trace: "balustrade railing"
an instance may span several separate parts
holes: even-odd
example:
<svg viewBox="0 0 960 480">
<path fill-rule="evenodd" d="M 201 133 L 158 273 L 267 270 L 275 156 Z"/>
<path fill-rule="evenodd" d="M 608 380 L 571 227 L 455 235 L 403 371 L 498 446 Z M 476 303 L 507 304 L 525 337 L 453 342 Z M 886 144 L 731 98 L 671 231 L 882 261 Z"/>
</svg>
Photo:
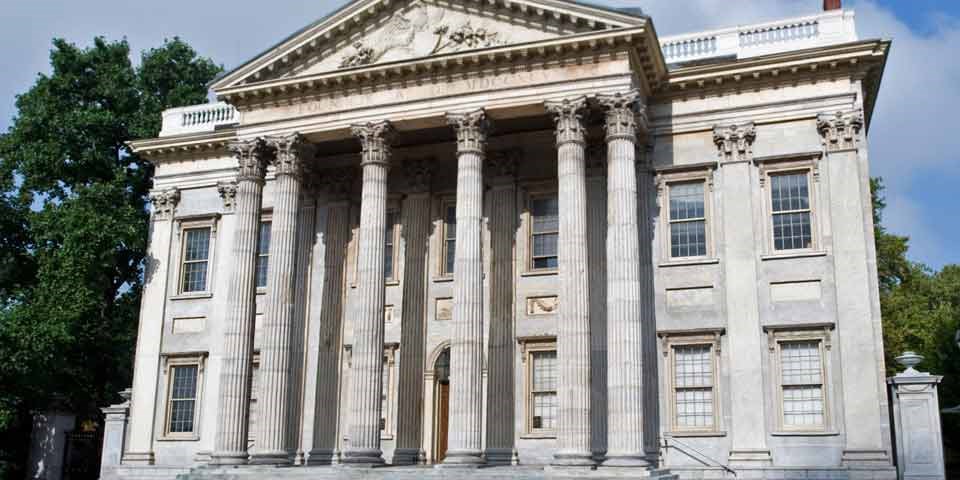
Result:
<svg viewBox="0 0 960 480">
<path fill-rule="evenodd" d="M 163 119 L 161 137 L 191 133 L 211 132 L 220 127 L 239 123 L 239 113 L 233 106 L 226 103 L 219 103 L 198 105 L 167 110 L 163 112 Z"/>
</svg>

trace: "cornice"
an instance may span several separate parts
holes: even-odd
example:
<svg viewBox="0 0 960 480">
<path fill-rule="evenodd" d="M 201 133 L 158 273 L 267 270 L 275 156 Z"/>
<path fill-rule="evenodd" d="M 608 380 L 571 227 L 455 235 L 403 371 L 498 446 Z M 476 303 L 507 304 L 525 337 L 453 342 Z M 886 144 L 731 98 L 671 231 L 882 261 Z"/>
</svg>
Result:
<svg viewBox="0 0 960 480">
<path fill-rule="evenodd" d="M 840 77 L 850 77 L 865 82 L 865 108 L 868 121 L 879 89 L 879 83 L 887 58 L 891 42 L 887 40 L 866 40 L 861 41 L 779 53 L 759 57 L 705 65 L 690 66 L 671 70 L 666 81 L 662 83 L 656 95 L 657 100 L 681 97 L 699 96 L 760 88 Z"/>
<path fill-rule="evenodd" d="M 355 34 L 376 23 L 377 18 L 401 8 L 410 2 L 402 0 L 358 0 L 351 2 L 329 15 L 296 32 L 213 83 L 212 88 L 216 91 L 235 86 L 252 78 L 255 82 L 273 76 L 298 62 L 315 57 L 324 58 L 342 46 L 350 43 Z M 553 24 L 570 31 L 623 28 L 641 25 L 646 19 L 610 9 L 564 0 L 420 0 L 458 10 L 487 12 L 494 17 L 508 16 L 538 24 Z"/>
<path fill-rule="evenodd" d="M 127 144 L 133 152 L 145 158 L 155 165 L 170 160 L 180 161 L 197 156 L 224 155 L 229 155 L 229 143 L 237 139 L 237 130 L 233 128 L 228 130 L 219 131 L 214 133 L 206 133 L 130 141 Z"/>
<path fill-rule="evenodd" d="M 657 88 L 667 75 L 666 67 L 654 31 L 646 25 L 635 27 L 565 36 L 558 38 L 437 55 L 428 57 L 349 68 L 316 74 L 270 80 L 220 89 L 216 92 L 220 98 L 243 110 L 253 104 L 288 101 L 328 92 L 336 92 L 348 87 L 352 89 L 388 85 L 392 83 L 428 79 L 444 81 L 447 77 L 479 75 L 492 68 L 503 67 L 529 68 L 531 64 L 582 58 L 627 51 L 638 62 L 644 80 L 651 90 Z"/>
</svg>

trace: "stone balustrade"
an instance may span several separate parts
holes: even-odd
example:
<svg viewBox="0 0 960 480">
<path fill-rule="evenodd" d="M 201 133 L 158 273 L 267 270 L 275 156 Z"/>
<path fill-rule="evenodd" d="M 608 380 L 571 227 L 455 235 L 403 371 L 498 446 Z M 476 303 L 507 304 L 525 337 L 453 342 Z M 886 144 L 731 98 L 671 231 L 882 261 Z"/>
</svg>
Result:
<svg viewBox="0 0 960 480">
<path fill-rule="evenodd" d="M 786 19 L 765 23 L 741 26 L 705 32 L 700 32 L 662 38 L 661 48 L 667 64 L 719 57 L 747 58 L 790 50 L 795 50 L 854 41 L 857 40 L 854 24 L 853 12 L 838 10 L 811 16 Z"/>
<path fill-rule="evenodd" d="M 239 123 L 239 113 L 233 106 L 223 102 L 209 104 L 204 104 L 165 110 L 162 115 L 162 128 L 159 136 L 164 137 L 194 133 L 212 132 L 220 127 Z"/>
</svg>

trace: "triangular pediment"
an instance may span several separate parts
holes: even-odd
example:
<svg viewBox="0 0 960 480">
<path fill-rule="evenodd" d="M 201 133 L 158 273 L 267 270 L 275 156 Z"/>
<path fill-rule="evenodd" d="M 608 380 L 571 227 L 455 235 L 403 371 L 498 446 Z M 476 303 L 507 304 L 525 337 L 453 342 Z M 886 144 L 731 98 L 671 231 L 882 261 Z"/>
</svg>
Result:
<svg viewBox="0 0 960 480">
<path fill-rule="evenodd" d="M 548 40 L 565 36 L 640 25 L 645 19 L 636 15 L 582 4 L 566 0 L 355 0 L 331 15 L 304 29 L 215 82 L 214 90 L 272 80 L 317 74 L 480 49 Z"/>
</svg>

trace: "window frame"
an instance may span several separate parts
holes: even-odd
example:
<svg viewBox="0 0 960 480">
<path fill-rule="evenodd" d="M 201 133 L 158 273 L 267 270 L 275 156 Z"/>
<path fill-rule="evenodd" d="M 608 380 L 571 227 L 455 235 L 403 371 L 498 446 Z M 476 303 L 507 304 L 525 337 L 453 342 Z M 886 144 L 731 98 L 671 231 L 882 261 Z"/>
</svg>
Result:
<svg viewBox="0 0 960 480">
<path fill-rule="evenodd" d="M 384 253 L 389 247 L 391 256 L 391 272 L 390 276 L 384 275 L 384 281 L 389 285 L 395 285 L 399 284 L 399 252 L 400 236 L 402 221 L 402 215 L 400 206 L 395 204 L 388 204 L 385 216 L 385 227 L 387 231 L 384 240 Z M 389 246 L 387 243 L 387 237 L 389 237 Z M 386 270 L 386 263 L 383 268 Z M 392 216 L 392 225 L 390 222 Z"/>
<path fill-rule="evenodd" d="M 656 180 L 658 189 L 657 198 L 661 213 L 659 223 L 660 229 L 663 233 L 659 235 L 660 262 L 663 266 L 708 263 L 713 263 L 717 261 L 717 256 L 715 242 L 716 235 L 715 228 L 714 176 L 715 163 L 669 167 L 658 171 Z M 705 255 L 699 256 L 673 257 L 671 228 L 673 223 L 670 213 L 670 198 L 671 188 L 676 185 L 696 183 L 703 183 L 705 238 Z"/>
<path fill-rule="evenodd" d="M 830 366 L 830 354 L 832 350 L 832 342 L 831 333 L 834 328 L 833 324 L 817 324 L 811 325 L 765 327 L 768 337 L 768 348 L 770 355 L 773 382 L 776 416 L 776 432 L 783 434 L 818 434 L 831 433 L 833 426 L 833 417 Z M 817 341 L 820 360 L 822 401 L 823 407 L 823 420 L 822 425 L 812 426 L 803 425 L 799 426 L 787 425 L 785 421 L 782 345 L 787 343 L 810 342 Z"/>
<path fill-rule="evenodd" d="M 250 421 L 254 417 L 249 413 L 252 412 L 255 405 L 259 407 L 259 388 L 262 384 L 262 380 L 258 375 L 261 362 L 260 351 L 255 351 L 251 359 L 250 375 L 251 381 L 248 403 L 248 416 L 247 420 L 248 426 L 248 449 L 252 447 L 255 443 L 257 424 Z M 261 417 L 259 409 L 256 412 L 256 419 L 258 423 Z"/>
<path fill-rule="evenodd" d="M 261 214 L 260 221 L 258 225 L 257 257 L 259 263 L 259 258 L 264 257 L 267 259 L 267 284 L 269 281 L 269 263 L 270 255 L 269 246 L 266 254 L 264 255 L 259 254 L 259 235 L 261 226 L 265 223 L 269 223 L 271 226 L 271 233 L 270 242 L 273 243 L 273 235 L 272 226 L 273 220 L 272 215 L 272 211 L 266 211 Z M 267 285 L 262 286 L 256 286 L 257 294 L 265 294 L 267 291 Z M 255 276 L 256 274 L 256 270 L 258 263 L 255 263 Z"/>
<path fill-rule="evenodd" d="M 198 298 L 209 298 L 213 296 L 217 261 L 217 236 L 219 223 L 221 216 L 217 214 L 211 215 L 180 217 L 176 219 L 176 243 L 177 247 L 173 252 L 173 277 L 174 281 L 170 287 L 170 298 L 174 300 Z M 208 242 L 207 268 L 204 289 L 200 291 L 183 292 L 183 286 L 184 274 L 186 273 L 185 264 L 186 260 L 187 232 L 191 230 L 198 230 L 200 229 L 209 229 L 210 233 Z"/>
<path fill-rule="evenodd" d="M 721 412 L 722 404 L 720 366 L 722 337 L 725 333 L 725 329 L 701 329 L 695 330 L 662 331 L 657 333 L 659 334 L 666 375 L 663 376 L 667 393 L 667 414 L 669 418 L 669 430 L 671 434 L 682 436 L 716 436 L 724 434 L 721 423 L 723 416 Z M 712 426 L 703 428 L 695 427 L 684 427 L 677 424 L 677 387 L 675 382 L 676 378 L 676 348 L 690 346 L 709 346 L 712 372 L 712 403 L 713 419 Z"/>
<path fill-rule="evenodd" d="M 395 431 L 396 391 L 397 377 L 396 360 L 397 352 L 399 348 L 399 343 L 386 343 L 384 347 L 383 357 L 385 378 L 386 384 L 382 386 L 381 397 L 386 393 L 386 398 L 381 400 L 385 405 L 381 412 L 381 420 L 384 424 L 384 428 L 380 429 L 381 440 L 392 440 L 395 436 Z"/>
<path fill-rule="evenodd" d="M 761 163 L 760 170 L 760 177 L 763 212 L 764 232 L 765 239 L 764 246 L 765 256 L 779 257 L 801 255 L 819 252 L 823 249 L 820 207 L 820 185 L 819 154 L 811 154 L 796 156 L 786 159 L 777 158 L 768 160 L 757 160 Z M 806 248 L 778 250 L 775 248 L 774 215 L 784 214 L 789 212 L 773 212 L 772 185 L 773 177 L 780 175 L 787 175 L 805 172 L 807 179 L 811 236 L 810 247 Z"/>
<path fill-rule="evenodd" d="M 531 274 L 554 274 L 559 272 L 559 242 L 560 232 L 558 219 L 558 229 L 554 232 L 546 232 L 534 233 L 534 223 L 533 204 L 535 199 L 556 197 L 558 202 L 558 216 L 559 218 L 559 194 L 555 185 L 548 186 L 544 184 L 528 188 L 525 197 L 524 219 L 525 219 L 526 252 L 525 271 Z M 535 235 L 556 235 L 558 239 L 557 248 L 557 267 L 551 268 L 535 268 L 535 260 L 538 258 L 553 258 L 553 256 L 547 257 L 535 257 L 534 252 Z"/>
<path fill-rule="evenodd" d="M 207 356 L 207 352 L 197 352 L 172 355 L 164 355 L 163 368 L 163 395 L 164 401 L 162 421 L 162 426 L 158 440 L 169 441 L 195 441 L 200 439 L 201 415 L 204 385 L 205 364 Z M 171 425 L 173 406 L 173 390 L 174 370 L 180 367 L 197 367 L 197 374 L 194 394 L 193 429 L 189 432 L 171 432 Z"/>
<path fill-rule="evenodd" d="M 455 271 L 455 263 L 453 263 L 454 268 L 448 271 L 447 266 L 449 260 L 447 248 L 447 242 L 450 241 L 450 225 L 447 221 L 447 210 L 452 207 L 456 213 L 456 197 L 442 197 L 439 202 L 438 223 L 439 221 L 439 252 L 438 257 L 439 261 L 437 270 L 437 274 L 440 279 L 449 279 L 453 278 Z M 456 246 L 456 218 L 453 225 L 454 229 L 454 238 L 452 239 L 454 243 L 454 257 Z"/>
<path fill-rule="evenodd" d="M 551 352 L 557 352 L 557 343 L 554 337 L 533 337 L 520 339 L 522 347 L 522 362 L 524 366 L 524 427 L 520 438 L 557 438 L 557 429 L 533 428 L 533 420 L 535 408 L 534 401 L 533 377 L 534 371 L 534 357 L 536 353 Z M 555 393 L 559 402 L 559 389 Z"/>
</svg>

